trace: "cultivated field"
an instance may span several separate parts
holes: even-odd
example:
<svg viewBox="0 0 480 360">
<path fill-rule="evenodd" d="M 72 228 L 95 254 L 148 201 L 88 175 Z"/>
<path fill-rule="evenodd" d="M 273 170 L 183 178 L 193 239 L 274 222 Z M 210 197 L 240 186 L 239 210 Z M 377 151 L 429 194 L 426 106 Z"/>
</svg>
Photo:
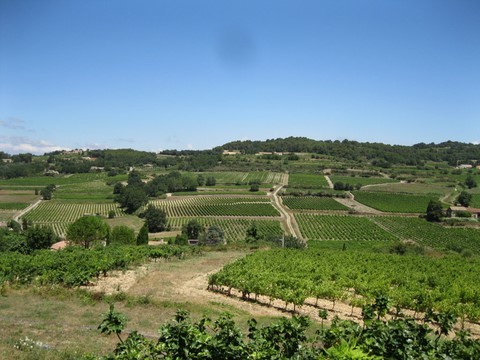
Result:
<svg viewBox="0 0 480 360">
<path fill-rule="evenodd" d="M 411 213 L 424 213 L 430 200 L 434 199 L 438 199 L 438 197 L 434 195 L 420 195 L 398 194 L 381 192 L 381 193 L 358 191 L 354 191 L 355 200 L 361 203 L 378 210 L 386 212 Z"/>
<path fill-rule="evenodd" d="M 303 197 L 283 196 L 282 199 L 284 205 L 293 210 L 348 210 L 348 208 L 336 201 L 332 198 L 326 197 L 321 197 L 313 196 Z"/>
<path fill-rule="evenodd" d="M 303 237 L 310 240 L 328 240 L 351 241 L 369 241 L 374 240 L 393 241 L 398 239 L 370 220 L 370 218 L 344 215 L 326 215 L 304 214 L 294 214 Z"/>
<path fill-rule="evenodd" d="M 205 197 L 189 197 L 171 198 L 163 200 L 154 200 L 149 203 L 164 210 L 169 217 L 215 216 L 265 216 L 272 217 L 279 216 L 278 211 L 272 206 L 269 198 L 265 197 L 212 197 L 209 196 Z"/>
</svg>

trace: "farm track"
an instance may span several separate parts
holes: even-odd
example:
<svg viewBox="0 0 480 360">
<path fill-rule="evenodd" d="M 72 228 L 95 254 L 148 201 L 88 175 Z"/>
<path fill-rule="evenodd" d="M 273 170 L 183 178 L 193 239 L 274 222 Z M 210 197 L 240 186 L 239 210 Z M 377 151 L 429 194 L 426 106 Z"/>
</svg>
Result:
<svg viewBox="0 0 480 360">
<path fill-rule="evenodd" d="M 278 192 L 283 188 L 283 185 L 279 185 L 275 190 L 272 195 L 272 203 L 275 208 L 279 211 L 289 234 L 294 236 L 298 238 L 298 239 L 302 239 L 302 235 L 294 217 L 291 212 L 292 211 L 287 210 L 283 204 L 281 197 L 278 196 Z"/>
<path fill-rule="evenodd" d="M 38 199 L 35 203 L 33 203 L 26 208 L 20 211 L 14 215 L 13 220 L 18 222 L 19 218 L 26 214 L 28 212 L 32 210 L 38 206 L 42 201 L 42 199 Z"/>
<path fill-rule="evenodd" d="M 327 175 L 324 176 L 327 182 L 330 189 L 334 189 L 334 185 L 329 176 Z"/>
</svg>

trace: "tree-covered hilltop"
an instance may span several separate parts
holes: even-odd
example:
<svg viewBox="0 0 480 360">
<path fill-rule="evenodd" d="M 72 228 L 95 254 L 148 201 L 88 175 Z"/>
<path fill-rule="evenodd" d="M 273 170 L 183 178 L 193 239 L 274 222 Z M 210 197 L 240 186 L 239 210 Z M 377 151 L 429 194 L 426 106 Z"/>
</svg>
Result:
<svg viewBox="0 0 480 360">
<path fill-rule="evenodd" d="M 349 160 L 367 160 L 379 163 L 416 165 L 426 161 L 445 161 L 452 165 L 459 163 L 466 163 L 472 160 L 480 160 L 480 145 L 449 141 L 436 144 L 432 143 L 428 144 L 420 143 L 412 146 L 394 145 L 379 143 L 360 142 L 347 140 L 315 140 L 304 137 L 287 137 L 289 138 L 268 139 L 264 141 L 232 141 L 214 149 L 215 150 L 238 150 L 245 154 L 254 154 L 260 152 L 305 152 L 331 156 Z"/>
</svg>

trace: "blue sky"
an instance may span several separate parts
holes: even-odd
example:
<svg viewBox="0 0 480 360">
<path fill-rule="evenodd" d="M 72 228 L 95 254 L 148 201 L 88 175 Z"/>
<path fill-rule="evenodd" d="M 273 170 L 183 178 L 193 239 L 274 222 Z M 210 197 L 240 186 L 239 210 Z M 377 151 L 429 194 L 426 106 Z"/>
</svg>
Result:
<svg viewBox="0 0 480 360">
<path fill-rule="evenodd" d="M 468 142 L 480 142 L 480 0 L 421 0 L 243 1 L 49 0 L 0 0 L 0 151 L 41 153 L 61 148 L 132 148 L 153 151 L 164 149 L 206 149 L 234 140 L 303 136 L 321 140 L 337 139 L 404 144 L 453 140 Z"/>
</svg>

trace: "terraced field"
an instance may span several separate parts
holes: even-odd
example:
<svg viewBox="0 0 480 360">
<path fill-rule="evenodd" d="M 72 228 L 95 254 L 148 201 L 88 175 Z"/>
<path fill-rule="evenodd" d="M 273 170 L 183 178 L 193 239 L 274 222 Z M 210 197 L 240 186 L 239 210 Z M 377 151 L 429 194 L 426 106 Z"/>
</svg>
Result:
<svg viewBox="0 0 480 360">
<path fill-rule="evenodd" d="M 273 217 L 281 215 L 272 205 L 269 198 L 260 196 L 254 197 L 198 197 L 190 197 L 174 199 L 156 200 L 149 202 L 155 206 L 162 209 L 166 212 L 168 217 L 214 216 L 262 216 Z"/>
<path fill-rule="evenodd" d="M 291 196 L 285 196 L 281 198 L 284 204 L 284 205 L 293 210 L 348 210 L 348 207 L 341 204 L 333 199 L 328 197 L 308 196 L 297 197 Z"/>
<path fill-rule="evenodd" d="M 303 237 L 310 240 L 321 240 L 360 241 L 380 240 L 387 241 L 394 241 L 399 239 L 385 230 L 366 217 L 361 217 L 344 215 L 322 215 L 299 213 L 301 214 L 294 214 Z"/>
<path fill-rule="evenodd" d="M 245 239 L 247 228 L 252 224 L 252 220 L 246 219 L 230 219 L 208 218 L 197 217 L 193 218 L 169 218 L 168 223 L 173 230 L 181 230 L 182 226 L 192 219 L 196 220 L 206 228 L 213 225 L 220 227 L 224 231 L 226 240 L 230 242 L 240 241 Z M 255 220 L 254 222 L 257 226 L 259 234 L 263 236 L 274 234 L 279 235 L 284 233 L 279 221 L 273 220 Z"/>
</svg>

